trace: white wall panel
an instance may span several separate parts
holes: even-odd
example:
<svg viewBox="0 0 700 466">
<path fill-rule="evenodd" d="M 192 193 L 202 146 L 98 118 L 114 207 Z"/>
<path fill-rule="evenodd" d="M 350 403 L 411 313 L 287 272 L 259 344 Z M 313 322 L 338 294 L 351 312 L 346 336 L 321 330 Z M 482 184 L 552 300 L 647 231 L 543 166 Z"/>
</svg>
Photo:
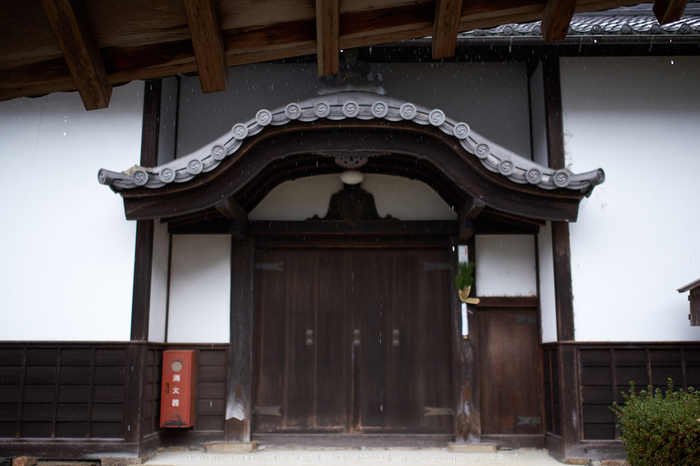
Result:
<svg viewBox="0 0 700 466">
<path fill-rule="evenodd" d="M 440 108 L 448 117 L 467 123 L 470 127 L 484 136 L 526 158 L 530 157 L 530 132 L 527 72 L 525 63 L 384 63 L 372 65 L 372 71 L 383 76 L 385 90 L 389 96 L 406 100 L 430 108 Z M 259 109 L 273 110 L 288 104 L 315 97 L 318 86 L 317 68 L 315 64 L 257 64 L 230 67 L 227 92 L 203 94 L 198 77 L 182 78 L 177 155 L 183 156 L 216 139 L 231 129 L 234 124 L 251 120 Z"/>
<path fill-rule="evenodd" d="M 167 224 L 155 220 L 154 236 L 151 291 L 149 317 L 149 335 L 148 340 L 155 342 L 165 342 L 168 283 L 170 235 L 168 233 Z"/>
<path fill-rule="evenodd" d="M 249 220 L 282 220 L 286 221 L 310 219 L 316 214 L 320 219 L 326 216 L 329 206 L 330 197 L 344 187 L 338 175 L 321 175 L 313 177 L 306 177 L 291 181 L 284 182 L 274 188 L 249 214 Z"/>
<path fill-rule="evenodd" d="M 475 235 L 476 274 L 475 278 L 478 296 L 537 296 L 537 282 L 534 237 L 529 235 Z"/>
<path fill-rule="evenodd" d="M 400 177 L 365 173 L 362 188 L 374 196 L 376 208 L 380 217 L 390 216 L 403 220 L 457 220 L 457 213 L 431 188 L 423 182 Z M 249 214 L 249 220 L 306 220 L 316 215 L 320 218 L 326 217 L 331 196 L 343 188 L 339 175 L 321 175 L 314 177 L 307 177 L 282 183 L 271 191 Z"/>
<path fill-rule="evenodd" d="M 423 182 L 400 177 L 383 175 L 367 174 L 362 184 L 362 188 L 373 195 L 379 216 L 384 217 L 390 215 L 394 218 L 407 221 L 426 220 L 457 220 L 458 215 L 435 191 Z"/>
<path fill-rule="evenodd" d="M 544 343 L 557 341 L 557 332 L 556 309 L 554 281 L 553 252 L 551 226 L 551 222 L 547 222 L 546 226 L 541 228 L 537 237 L 538 245 L 537 249 L 539 256 L 539 287 L 541 316 L 542 340 Z"/>
<path fill-rule="evenodd" d="M 687 294 L 679 294 L 676 289 L 700 277 L 700 210 L 697 206 L 700 192 L 700 57 L 665 57 L 629 58 L 568 58 L 561 61 L 565 143 L 567 161 L 578 173 L 602 166 L 608 179 L 582 202 L 578 221 L 571 225 L 571 255 L 576 339 L 582 341 L 655 341 L 700 340 L 700 328 L 689 327 Z"/>
<path fill-rule="evenodd" d="M 547 148 L 546 119 L 544 93 L 544 87 L 543 66 L 540 62 L 529 79 L 531 127 L 532 149 L 533 160 L 537 163 L 544 166 L 549 166 Z"/>
<path fill-rule="evenodd" d="M 122 199 L 96 180 L 99 168 L 122 169 L 137 163 L 140 157 L 143 99 L 143 82 L 136 82 L 114 89 L 109 108 L 86 112 L 78 93 L 58 93 L 35 99 L 17 99 L 0 103 L 0 152 L 4 175 L 0 187 L 0 217 L 3 221 L 0 237 L 0 340 L 130 340 L 135 234 L 135 223 L 125 221 Z"/>
<path fill-rule="evenodd" d="M 225 343 L 230 341 L 231 245 L 231 237 L 227 235 L 173 235 L 172 240 L 171 275 L 168 323 L 168 343 Z"/>
</svg>

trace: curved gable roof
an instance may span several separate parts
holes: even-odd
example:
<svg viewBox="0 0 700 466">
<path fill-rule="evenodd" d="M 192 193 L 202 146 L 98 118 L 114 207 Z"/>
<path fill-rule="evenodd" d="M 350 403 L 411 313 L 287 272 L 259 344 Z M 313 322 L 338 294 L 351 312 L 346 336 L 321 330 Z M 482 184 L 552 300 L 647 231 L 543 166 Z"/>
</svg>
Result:
<svg viewBox="0 0 700 466">
<path fill-rule="evenodd" d="M 151 168 L 137 166 L 120 173 L 103 169 L 98 172 L 99 183 L 108 185 L 116 191 L 130 190 L 139 187 L 158 189 L 172 183 L 186 183 L 201 174 L 214 170 L 228 157 L 234 157 L 246 139 L 263 131 L 268 125 L 281 126 L 295 120 L 301 122 L 312 122 L 322 119 L 339 121 L 354 118 L 361 120 L 407 121 L 422 126 L 431 125 L 455 139 L 466 152 L 480 160 L 481 164 L 490 171 L 500 174 L 515 183 L 524 184 L 528 183 L 544 189 L 555 189 L 559 188 L 589 193 L 595 185 L 602 183 L 605 178 L 602 168 L 577 175 L 566 169 L 556 170 L 535 163 L 490 141 L 471 129 L 467 123 L 456 121 L 446 116 L 442 110 L 436 109 L 431 110 L 403 100 L 362 92 L 342 92 L 317 97 L 298 103 L 291 103 L 271 111 L 265 109 L 259 110 L 254 118 L 246 122 L 235 124 L 230 131 L 200 149 L 166 164 Z"/>
</svg>

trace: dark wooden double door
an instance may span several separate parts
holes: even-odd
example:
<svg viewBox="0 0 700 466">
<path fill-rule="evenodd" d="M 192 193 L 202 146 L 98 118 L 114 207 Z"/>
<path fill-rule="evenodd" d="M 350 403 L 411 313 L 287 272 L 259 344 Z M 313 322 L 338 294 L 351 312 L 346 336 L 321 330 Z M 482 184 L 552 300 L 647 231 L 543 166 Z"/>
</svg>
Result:
<svg viewBox="0 0 700 466">
<path fill-rule="evenodd" d="M 450 288 L 449 249 L 259 249 L 256 254 L 255 297 L 256 302 L 254 403 L 253 430 L 258 433 L 453 433 L 451 373 Z"/>
</svg>

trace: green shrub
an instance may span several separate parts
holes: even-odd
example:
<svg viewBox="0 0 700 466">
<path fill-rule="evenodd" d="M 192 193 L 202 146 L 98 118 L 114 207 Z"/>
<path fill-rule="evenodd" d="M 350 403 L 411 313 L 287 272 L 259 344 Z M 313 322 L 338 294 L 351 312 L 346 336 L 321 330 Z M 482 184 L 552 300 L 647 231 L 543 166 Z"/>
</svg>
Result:
<svg viewBox="0 0 700 466">
<path fill-rule="evenodd" d="M 686 466 L 700 466 L 700 393 L 691 387 L 687 392 L 673 390 L 672 380 L 669 378 L 669 387 L 664 396 L 661 390 L 650 387 L 636 395 L 634 384 L 631 384 L 630 394 L 622 393 L 626 401 L 622 406 L 614 403 L 611 409 L 615 412 L 619 419 L 618 427 L 622 434 L 621 439 L 629 461 L 634 466 L 659 466 L 663 465 Z"/>
</svg>

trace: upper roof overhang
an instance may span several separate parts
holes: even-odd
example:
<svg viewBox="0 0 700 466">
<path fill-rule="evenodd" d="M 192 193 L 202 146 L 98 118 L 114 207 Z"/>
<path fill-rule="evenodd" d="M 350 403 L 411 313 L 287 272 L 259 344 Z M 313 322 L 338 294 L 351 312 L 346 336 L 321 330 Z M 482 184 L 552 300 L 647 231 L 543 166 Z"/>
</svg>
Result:
<svg viewBox="0 0 700 466">
<path fill-rule="evenodd" d="M 538 29 L 545 41 L 564 39 L 574 13 L 596 11 L 641 3 L 637 1 L 601 0 L 477 0 L 370 0 L 364 1 L 310 0 L 186 0 L 182 2 L 159 0 L 125 0 L 121 2 L 57 0 L 8 0 L 0 11 L 0 29 L 4 32 L 0 45 L 0 100 L 77 90 L 88 110 L 108 107 L 112 86 L 125 82 L 198 72 L 204 93 L 225 90 L 228 66 L 317 54 L 319 76 L 338 72 L 339 49 L 374 45 L 431 36 L 432 59 L 454 56 L 458 32 L 497 27 L 505 24 L 542 21 Z M 657 0 L 653 10 L 660 23 L 665 24 L 680 18 L 688 0 Z"/>
</svg>

